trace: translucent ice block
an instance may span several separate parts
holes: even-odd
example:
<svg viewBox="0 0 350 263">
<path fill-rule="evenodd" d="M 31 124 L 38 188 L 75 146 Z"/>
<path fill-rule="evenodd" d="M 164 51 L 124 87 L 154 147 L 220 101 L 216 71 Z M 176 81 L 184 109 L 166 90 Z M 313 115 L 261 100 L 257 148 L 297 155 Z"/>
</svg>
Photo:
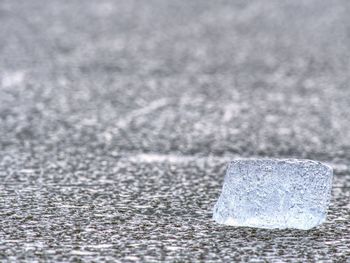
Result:
<svg viewBox="0 0 350 263">
<path fill-rule="evenodd" d="M 332 168 L 319 162 L 308 160 L 296 160 L 292 159 L 284 160 L 270 160 L 262 159 L 260 160 L 237 160 L 230 163 L 227 170 L 221 195 L 214 207 L 213 219 L 217 222 L 223 224 L 237 226 L 244 226 L 264 228 L 293 228 L 306 230 L 317 226 L 325 221 L 330 200 L 333 172 Z"/>
</svg>

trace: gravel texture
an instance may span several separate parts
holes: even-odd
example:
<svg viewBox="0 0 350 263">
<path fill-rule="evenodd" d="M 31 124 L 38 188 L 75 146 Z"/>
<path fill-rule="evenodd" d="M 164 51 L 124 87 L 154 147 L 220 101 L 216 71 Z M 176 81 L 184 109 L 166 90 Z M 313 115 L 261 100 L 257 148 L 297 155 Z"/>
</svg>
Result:
<svg viewBox="0 0 350 263">
<path fill-rule="evenodd" d="M 188 262 L 192 261 L 313 262 L 350 262 L 350 16 L 350 2 L 346 0 L 324 1 L 319 0 L 301 1 L 223 1 L 104 0 L 98 1 L 68 0 L 0 0 L 0 260 L 4 262 L 25 261 L 51 261 Z M 330 212 L 326 223 L 316 229 L 308 231 L 237 228 L 219 225 L 212 221 L 212 208 L 220 193 L 227 162 L 241 157 L 305 158 L 323 161 L 332 166 L 335 172 Z"/>
</svg>

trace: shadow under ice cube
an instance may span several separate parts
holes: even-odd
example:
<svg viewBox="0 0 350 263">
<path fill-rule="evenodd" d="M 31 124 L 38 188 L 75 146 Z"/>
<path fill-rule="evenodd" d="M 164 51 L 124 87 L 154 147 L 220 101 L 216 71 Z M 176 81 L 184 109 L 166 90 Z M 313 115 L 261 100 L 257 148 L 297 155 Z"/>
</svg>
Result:
<svg viewBox="0 0 350 263">
<path fill-rule="evenodd" d="M 292 159 L 282 160 L 237 160 L 230 163 L 226 174 L 223 187 L 222 192 L 214 208 L 213 219 L 217 222 L 223 224 L 237 226 L 244 226 L 264 228 L 293 228 L 306 230 L 317 226 L 325 221 L 330 200 L 333 172 L 332 168 L 319 162 L 308 160 L 296 160 Z"/>
</svg>

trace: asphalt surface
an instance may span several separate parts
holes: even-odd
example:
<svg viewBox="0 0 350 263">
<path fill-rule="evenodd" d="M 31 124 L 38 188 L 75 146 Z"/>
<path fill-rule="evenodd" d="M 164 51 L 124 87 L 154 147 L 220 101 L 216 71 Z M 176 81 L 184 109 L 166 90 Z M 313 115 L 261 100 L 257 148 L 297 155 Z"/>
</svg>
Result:
<svg viewBox="0 0 350 263">
<path fill-rule="evenodd" d="M 0 261 L 37 261 L 198 262 L 236 261 L 267 262 L 350 262 L 350 58 L 350 3 L 346 1 L 184 1 L 144 1 L 124 0 L 116 1 L 50 0 L 0 0 Z M 219 225 L 211 219 L 213 206 L 219 195 L 227 161 L 241 157 L 306 158 L 326 162 L 336 170 L 328 221 L 318 228 L 308 231 L 237 228 Z"/>
</svg>

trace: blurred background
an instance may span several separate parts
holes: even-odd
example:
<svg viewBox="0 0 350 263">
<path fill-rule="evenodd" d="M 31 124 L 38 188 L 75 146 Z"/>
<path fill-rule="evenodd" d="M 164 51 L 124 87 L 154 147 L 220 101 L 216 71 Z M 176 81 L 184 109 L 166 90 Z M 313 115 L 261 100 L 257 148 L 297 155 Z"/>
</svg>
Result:
<svg viewBox="0 0 350 263">
<path fill-rule="evenodd" d="M 0 160 L 2 224 L 0 255 L 4 259 L 51 260 L 94 259 L 118 259 L 124 261 L 159 261 L 190 260 L 203 261 L 264 259 L 347 260 L 350 250 L 349 215 L 350 107 L 350 33 L 349 2 L 344 0 L 328 1 L 315 0 L 305 1 L 220 1 L 105 0 L 101 1 L 65 0 L 0 0 Z M 226 161 L 242 157 L 307 158 L 328 162 L 335 170 L 335 185 L 329 223 L 319 230 L 307 235 L 300 232 L 274 232 L 270 240 L 265 240 L 267 232 L 263 230 L 237 229 L 216 225 L 211 222 L 211 209 L 220 191 Z"/>
<path fill-rule="evenodd" d="M 349 82 L 349 32 L 348 5 L 346 1 L 336 1 L 332 4 L 326 1 L 270 1 L 266 4 L 259 1 L 220 1 L 212 3 L 207 1 L 74 1 L 1 1 L 1 26 L 1 146 L 8 148 L 19 146 L 36 150 L 44 147 L 107 148 L 114 151 L 131 151 L 191 154 L 216 154 L 235 153 L 247 155 L 292 156 L 314 158 L 345 157 L 350 155 Z"/>
</svg>

